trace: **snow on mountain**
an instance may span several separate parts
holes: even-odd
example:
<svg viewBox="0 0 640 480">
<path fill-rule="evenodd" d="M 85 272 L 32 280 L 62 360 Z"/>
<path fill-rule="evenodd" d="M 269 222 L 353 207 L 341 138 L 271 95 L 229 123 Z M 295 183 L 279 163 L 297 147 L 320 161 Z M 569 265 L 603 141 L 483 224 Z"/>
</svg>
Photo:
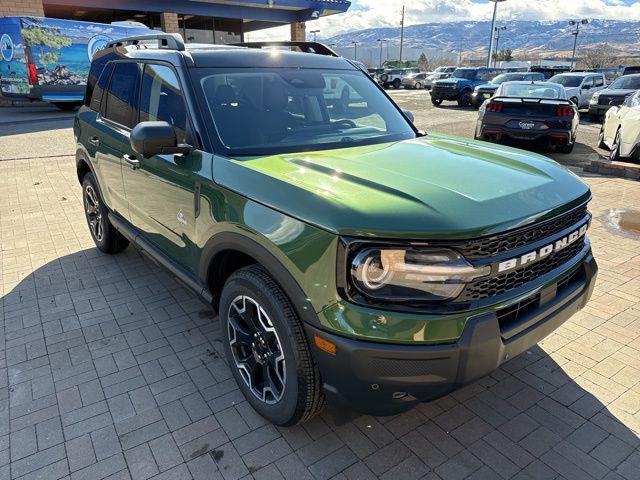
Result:
<svg viewBox="0 0 640 480">
<path fill-rule="evenodd" d="M 431 56 L 438 55 L 456 58 L 460 55 L 472 58 L 481 58 L 487 54 L 489 39 L 490 21 L 462 21 L 449 23 L 429 23 L 405 27 L 404 59 L 416 59 L 422 51 Z M 508 20 L 496 22 L 498 26 L 506 26 L 506 30 L 501 32 L 499 48 L 509 48 L 522 57 L 534 57 L 570 54 L 573 47 L 574 37 L 571 33 L 576 29 L 565 21 L 518 21 Z M 581 25 L 578 43 L 577 57 L 588 48 L 605 43 L 617 54 L 623 56 L 638 56 L 640 49 L 640 21 L 603 20 L 595 19 L 585 26 Z M 383 50 L 383 58 L 398 58 L 400 27 L 397 28 L 375 28 L 348 32 L 323 40 L 345 56 L 354 57 L 354 47 L 352 42 L 357 42 L 358 59 L 376 64 L 380 55 L 378 39 L 386 39 Z"/>
</svg>

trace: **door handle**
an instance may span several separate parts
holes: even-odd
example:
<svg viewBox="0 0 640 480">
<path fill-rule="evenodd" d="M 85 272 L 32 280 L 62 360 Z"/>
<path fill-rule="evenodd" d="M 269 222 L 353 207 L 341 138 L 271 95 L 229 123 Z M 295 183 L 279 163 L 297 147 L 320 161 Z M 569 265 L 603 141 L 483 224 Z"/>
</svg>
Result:
<svg viewBox="0 0 640 480">
<path fill-rule="evenodd" d="M 98 137 L 96 136 L 92 136 L 94 137 L 89 138 L 88 142 L 95 146 L 99 146 L 100 145 L 100 141 Z"/>
<path fill-rule="evenodd" d="M 129 166 L 132 170 L 140 169 L 141 165 L 141 161 L 127 154 L 123 154 L 122 158 Z"/>
</svg>

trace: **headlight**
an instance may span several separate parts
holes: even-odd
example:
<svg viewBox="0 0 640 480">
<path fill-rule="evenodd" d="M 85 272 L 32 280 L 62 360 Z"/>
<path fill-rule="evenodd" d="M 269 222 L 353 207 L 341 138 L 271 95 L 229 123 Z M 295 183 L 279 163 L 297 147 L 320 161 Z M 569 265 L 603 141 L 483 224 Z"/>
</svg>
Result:
<svg viewBox="0 0 640 480">
<path fill-rule="evenodd" d="M 400 301 L 404 300 L 433 301 L 454 299 L 461 293 L 467 283 L 490 273 L 490 266 L 477 268 L 468 263 L 460 254 L 452 250 L 441 248 L 389 248 L 375 247 L 362 250 L 353 259 L 351 266 L 351 279 L 356 289 L 365 296 L 377 300 Z"/>
<path fill-rule="evenodd" d="M 599 93 L 595 93 L 592 97 L 591 99 L 591 103 L 597 103 L 600 95 Z"/>
</svg>

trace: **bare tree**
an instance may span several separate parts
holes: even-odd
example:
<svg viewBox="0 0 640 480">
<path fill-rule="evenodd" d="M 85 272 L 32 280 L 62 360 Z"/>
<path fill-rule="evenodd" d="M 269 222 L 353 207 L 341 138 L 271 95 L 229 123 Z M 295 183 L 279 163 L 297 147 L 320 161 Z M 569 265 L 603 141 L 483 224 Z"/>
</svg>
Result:
<svg viewBox="0 0 640 480">
<path fill-rule="evenodd" d="M 582 56 L 580 60 L 580 65 L 587 69 L 611 67 L 616 64 L 615 60 L 616 60 L 615 54 L 612 49 L 608 44 L 604 43 L 596 46 L 587 50 Z"/>
</svg>

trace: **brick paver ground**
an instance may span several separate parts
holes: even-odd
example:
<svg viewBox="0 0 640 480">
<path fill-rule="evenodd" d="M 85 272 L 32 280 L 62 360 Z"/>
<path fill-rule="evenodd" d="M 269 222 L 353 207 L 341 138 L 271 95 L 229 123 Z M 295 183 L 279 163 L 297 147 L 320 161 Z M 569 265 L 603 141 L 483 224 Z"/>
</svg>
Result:
<svg viewBox="0 0 640 480">
<path fill-rule="evenodd" d="M 538 346 L 509 362 L 491 376 L 449 396 L 396 417 L 339 419 L 329 412 L 301 427 L 286 429 L 269 425 L 244 401 L 222 357 L 218 320 L 163 271 L 131 249 L 116 257 L 104 256 L 93 247 L 84 218 L 72 156 L 0 162 L 0 479 L 219 479 L 308 479 L 312 478 L 461 479 L 640 479 L 640 241 L 609 232 L 599 219 L 610 209 L 640 206 L 640 184 L 629 180 L 588 178 L 594 193 L 592 239 L 601 270 L 590 306 Z"/>
</svg>

